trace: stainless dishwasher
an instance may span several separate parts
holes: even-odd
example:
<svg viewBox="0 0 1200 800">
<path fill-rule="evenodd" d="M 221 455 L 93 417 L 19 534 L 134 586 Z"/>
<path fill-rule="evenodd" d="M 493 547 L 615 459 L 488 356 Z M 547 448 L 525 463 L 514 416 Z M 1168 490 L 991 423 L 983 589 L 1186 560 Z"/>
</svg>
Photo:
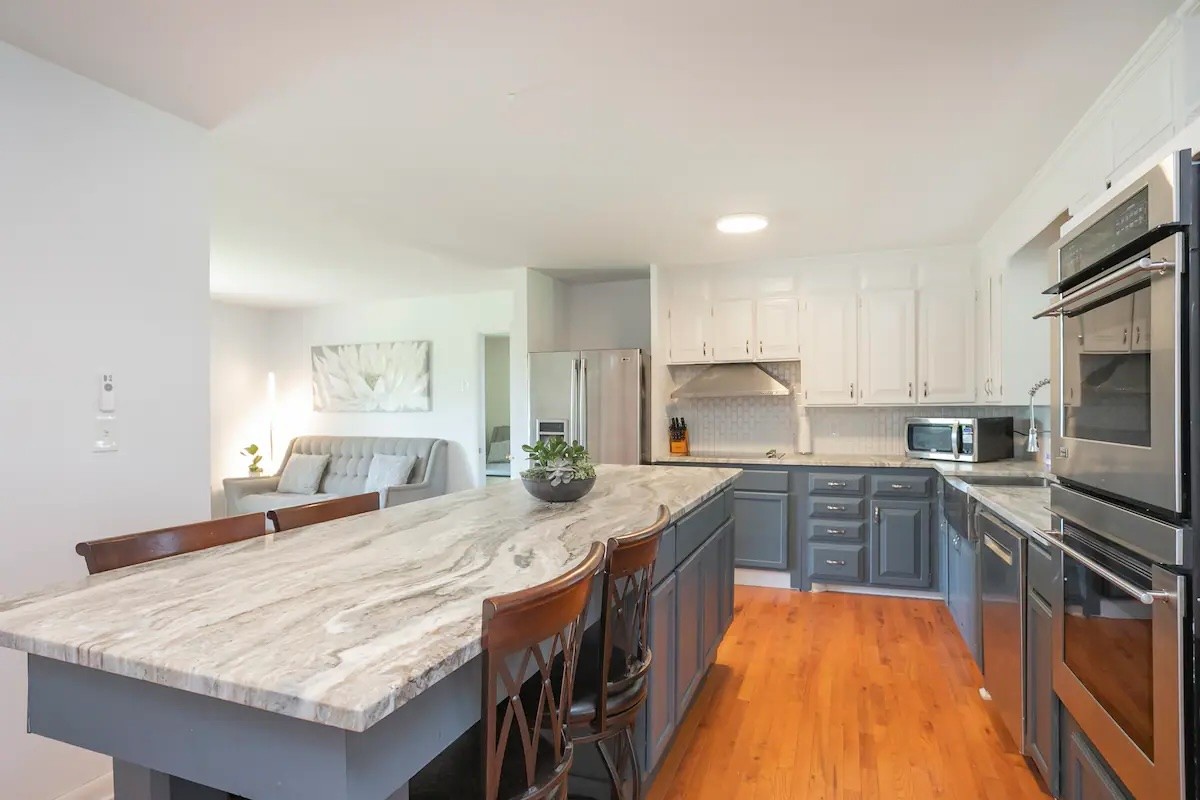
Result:
<svg viewBox="0 0 1200 800">
<path fill-rule="evenodd" d="M 975 518 L 980 542 L 984 685 L 1017 748 L 1024 754 L 1024 722 L 1025 714 L 1024 691 L 1025 643 L 1025 538 L 985 509 L 978 507 Z"/>
</svg>

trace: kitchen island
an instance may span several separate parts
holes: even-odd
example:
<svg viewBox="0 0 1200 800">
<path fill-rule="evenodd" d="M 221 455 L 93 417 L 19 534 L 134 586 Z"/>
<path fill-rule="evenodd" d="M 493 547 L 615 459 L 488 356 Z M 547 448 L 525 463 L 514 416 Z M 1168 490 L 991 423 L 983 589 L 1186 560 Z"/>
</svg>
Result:
<svg viewBox="0 0 1200 800">
<path fill-rule="evenodd" d="M 676 702 L 677 678 L 698 685 L 732 613 L 732 482 L 740 471 L 720 468 L 601 467 L 595 490 L 578 503 L 553 505 L 535 500 L 516 482 L 446 496 L 102 574 L 20 598 L 0 601 L 0 645 L 29 652 L 29 731 L 113 756 L 118 800 L 216 799 L 230 792 L 259 800 L 383 800 L 406 797 L 410 777 L 479 718 L 480 633 L 483 598 L 544 583 L 580 560 L 592 544 L 649 525 L 662 503 L 673 513 L 655 579 L 660 588 L 695 561 L 709 566 L 695 573 L 701 595 L 675 607 L 670 627 L 697 635 L 657 639 L 697 650 L 662 659 L 679 667 L 658 676 L 664 688 L 650 700 L 681 714 L 688 704 Z"/>
</svg>

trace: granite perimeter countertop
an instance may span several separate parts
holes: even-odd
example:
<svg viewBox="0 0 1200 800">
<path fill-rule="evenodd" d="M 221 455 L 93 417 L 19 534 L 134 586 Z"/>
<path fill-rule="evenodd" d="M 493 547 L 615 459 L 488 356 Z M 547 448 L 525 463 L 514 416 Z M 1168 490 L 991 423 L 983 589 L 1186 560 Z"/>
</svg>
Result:
<svg viewBox="0 0 1200 800">
<path fill-rule="evenodd" d="M 1040 487 L 992 485 L 977 485 L 961 479 L 947 476 L 947 482 L 965 492 L 1027 536 L 1044 535 L 1052 526 L 1050 507 L 1050 487 Z"/>
<path fill-rule="evenodd" d="M 352 731 L 364 731 L 479 654 L 483 601 L 487 597 L 531 587 L 561 573 L 584 557 L 591 544 L 651 524 L 661 502 L 678 518 L 731 484 L 739 470 L 644 467 L 600 467 L 596 488 L 578 503 L 549 504 L 533 499 L 517 481 L 463 492 L 102 574 L 22 597 L 0 600 L 0 646 L 6 647 Z"/>
<path fill-rule="evenodd" d="M 902 455 L 822 454 L 787 454 L 780 458 L 767 458 L 762 452 L 749 453 L 694 454 L 689 456 L 666 456 L 655 462 L 662 464 L 797 466 L 802 467 L 846 467 L 932 469 L 944 475 L 1000 477 L 1046 477 L 1038 460 L 1014 459 L 990 462 L 971 463 L 915 459 Z"/>
</svg>

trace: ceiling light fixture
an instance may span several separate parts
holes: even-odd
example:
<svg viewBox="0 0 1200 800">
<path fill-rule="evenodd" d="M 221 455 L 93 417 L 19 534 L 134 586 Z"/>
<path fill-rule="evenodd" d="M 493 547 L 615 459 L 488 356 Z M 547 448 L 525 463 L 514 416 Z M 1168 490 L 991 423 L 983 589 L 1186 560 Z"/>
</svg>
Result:
<svg viewBox="0 0 1200 800">
<path fill-rule="evenodd" d="M 743 234 L 761 231 L 768 226 L 768 219 L 760 214 L 744 213 L 721 216 L 716 223 L 716 227 L 720 232 L 730 234 Z"/>
</svg>

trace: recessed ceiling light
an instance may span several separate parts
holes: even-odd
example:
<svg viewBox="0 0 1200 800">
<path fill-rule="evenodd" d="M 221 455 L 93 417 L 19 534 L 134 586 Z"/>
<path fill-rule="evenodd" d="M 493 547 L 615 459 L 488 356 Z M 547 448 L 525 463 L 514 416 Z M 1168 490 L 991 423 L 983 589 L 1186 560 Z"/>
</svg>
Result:
<svg viewBox="0 0 1200 800">
<path fill-rule="evenodd" d="M 768 225 L 768 219 L 760 214 L 744 213 L 721 216 L 716 223 L 717 228 L 721 233 L 736 234 L 741 234 L 757 232 L 765 229 Z"/>
</svg>

